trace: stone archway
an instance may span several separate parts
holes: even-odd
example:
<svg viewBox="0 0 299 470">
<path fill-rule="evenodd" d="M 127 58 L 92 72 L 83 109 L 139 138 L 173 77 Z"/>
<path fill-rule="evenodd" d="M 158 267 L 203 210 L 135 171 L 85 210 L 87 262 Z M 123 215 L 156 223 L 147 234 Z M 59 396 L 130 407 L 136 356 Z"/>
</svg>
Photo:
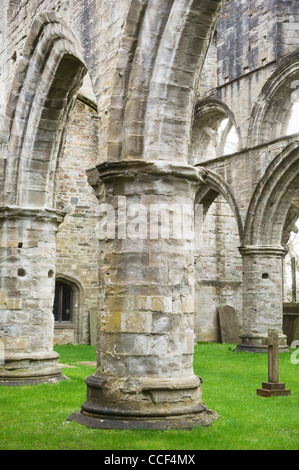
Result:
<svg viewBox="0 0 299 470">
<path fill-rule="evenodd" d="M 196 204 L 201 204 L 203 221 L 200 226 L 200 244 L 195 252 L 195 333 L 198 341 L 221 341 L 221 329 L 219 319 L 219 308 L 224 305 L 230 305 L 236 313 L 236 330 L 238 329 L 242 312 L 242 260 L 238 250 L 243 237 L 243 226 L 238 206 L 235 200 L 230 187 L 220 176 L 206 169 L 205 184 L 200 188 L 196 198 Z"/>
<path fill-rule="evenodd" d="M 244 235 L 244 230 L 243 223 L 238 205 L 232 190 L 228 183 L 219 175 L 208 169 L 204 169 L 203 180 L 204 184 L 199 188 L 195 200 L 195 204 L 203 204 L 203 212 L 205 216 L 210 206 L 214 201 L 220 194 L 228 203 L 235 218 L 237 223 L 240 242 L 242 243 Z"/>
<path fill-rule="evenodd" d="M 237 127 L 235 117 L 228 107 L 219 100 L 210 98 L 197 102 L 195 112 L 190 149 L 190 157 L 193 164 L 199 165 L 205 161 L 221 157 L 229 153 L 233 153 L 239 151 L 240 141 L 240 133 Z M 236 139 L 235 148 L 228 151 L 226 147 L 227 139 L 233 129 Z M 223 128 L 223 122 L 225 125 Z"/>
<path fill-rule="evenodd" d="M 8 136 L 8 154 L 5 177 L 4 196 L 3 204 L 18 204 L 30 207 L 42 207 L 53 208 L 54 202 L 54 176 L 57 164 L 59 152 L 63 143 L 64 133 L 70 110 L 74 104 L 74 100 L 86 72 L 83 57 L 79 52 L 80 47 L 66 25 L 61 26 L 60 21 L 52 14 L 42 15 L 35 20 L 24 48 L 23 56 L 18 65 L 12 85 L 5 118 L 5 131 Z M 35 177 L 36 172 L 39 177 Z M 40 185 L 36 180 L 40 180 Z"/>
<path fill-rule="evenodd" d="M 291 115 L 292 99 L 292 95 L 298 89 L 299 83 L 299 61 L 298 52 L 295 52 L 282 62 L 282 64 L 272 75 L 267 81 L 263 87 L 252 112 L 248 135 L 247 147 L 263 144 L 264 143 L 286 135 L 287 131 L 287 126 Z"/>
<path fill-rule="evenodd" d="M 0 385 L 34 384 L 48 381 L 52 382 L 63 378 L 57 364 L 59 355 L 53 351 L 53 301 L 54 297 L 56 237 L 57 227 L 62 223 L 65 213 L 55 210 L 54 201 L 55 175 L 69 114 L 86 71 L 78 43 L 67 27 L 51 13 L 39 16 L 34 22 L 23 51 L 23 56 L 18 65 L 11 91 L 6 113 L 5 128 L 8 138 L 6 167 L 2 205 L 0 210 L 1 228 L 1 254 L 3 261 L 1 265 L 1 331 L 5 347 L 5 363 L 0 372 Z"/>
<path fill-rule="evenodd" d="M 103 290 L 105 294 L 99 325 L 100 332 L 97 373 L 87 379 L 87 399 L 79 413 L 72 414 L 71 419 L 91 427 L 148 428 L 190 427 L 210 423 L 215 415 L 209 412 L 202 402 L 200 381 L 193 371 L 193 342 L 189 339 L 194 336 L 193 317 L 194 312 L 193 273 L 194 255 L 190 240 L 153 238 L 138 240 L 128 239 L 123 233 L 126 224 L 122 224 L 117 237 L 110 237 L 101 245 Z M 112 102 L 118 108 L 108 123 L 107 161 L 88 173 L 100 201 L 114 208 L 117 221 L 123 209 L 121 201 L 126 200 L 127 206 L 142 207 L 149 215 L 151 206 L 162 203 L 194 206 L 195 193 L 202 178 L 202 170 L 188 165 L 188 150 L 198 77 L 222 3 L 221 1 L 182 0 L 168 1 L 154 0 L 140 3 L 135 15 L 134 50 L 130 49 L 131 65 L 124 59 L 124 78 L 119 60 L 114 84 Z M 119 58 L 123 55 L 125 40 L 121 46 Z M 117 122 L 120 115 L 125 120 Z M 124 30 L 127 34 L 128 21 Z"/>
<path fill-rule="evenodd" d="M 168 160 L 168 154 L 172 154 L 172 161 L 181 162 L 188 162 L 188 142 L 195 105 L 194 101 L 201 69 L 212 37 L 216 22 L 222 6 L 222 0 L 211 0 L 204 2 L 200 0 L 153 0 L 142 2 L 131 2 L 126 19 L 113 82 L 111 105 L 112 114 L 108 121 L 107 161 L 116 161 L 121 158 L 127 159 Z"/>
<path fill-rule="evenodd" d="M 298 192 L 299 174 L 298 141 L 295 141 L 284 150 L 281 154 L 277 156 L 269 166 L 257 187 L 251 200 L 245 225 L 243 245 L 240 250 L 243 257 L 243 325 L 242 342 L 237 349 L 248 351 L 265 351 L 262 338 L 267 335 L 268 328 L 277 328 L 280 336 L 280 350 L 287 350 L 286 339 L 282 332 L 283 318 L 282 306 L 283 302 L 283 291 L 282 287 L 283 277 L 283 260 L 287 250 L 282 244 L 292 204 Z"/>
</svg>

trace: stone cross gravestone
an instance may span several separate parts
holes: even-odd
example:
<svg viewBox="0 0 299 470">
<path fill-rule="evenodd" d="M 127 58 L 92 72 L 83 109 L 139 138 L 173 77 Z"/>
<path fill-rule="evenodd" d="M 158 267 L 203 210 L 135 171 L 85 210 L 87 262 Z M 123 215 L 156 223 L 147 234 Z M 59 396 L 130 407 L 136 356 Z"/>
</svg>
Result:
<svg viewBox="0 0 299 470">
<path fill-rule="evenodd" d="M 265 343 L 268 347 L 268 382 L 262 383 L 262 388 L 257 390 L 257 395 L 266 397 L 275 396 L 286 396 L 291 394 L 291 390 L 285 389 L 285 384 L 280 382 L 279 381 L 279 340 L 278 331 L 271 328 L 268 332 L 268 338 L 265 338 Z"/>
</svg>

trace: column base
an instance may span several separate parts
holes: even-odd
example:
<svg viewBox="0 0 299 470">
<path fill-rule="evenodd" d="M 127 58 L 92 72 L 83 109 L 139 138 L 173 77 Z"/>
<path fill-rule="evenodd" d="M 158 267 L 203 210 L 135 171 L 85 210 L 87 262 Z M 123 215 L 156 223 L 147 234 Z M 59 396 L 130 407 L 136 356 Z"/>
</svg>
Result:
<svg viewBox="0 0 299 470">
<path fill-rule="evenodd" d="M 262 383 L 262 387 L 261 389 L 257 389 L 257 395 L 265 397 L 276 396 L 287 396 L 291 395 L 291 390 L 287 389 L 285 389 L 285 384 L 283 383 L 276 383 L 264 382 L 266 383 Z"/>
<path fill-rule="evenodd" d="M 0 378 L 0 386 L 8 387 L 12 386 L 13 387 L 26 386 L 44 384 L 51 384 L 56 383 L 63 380 L 67 380 L 65 379 L 68 378 L 60 373 L 56 373 L 58 374 L 48 375 L 49 376 L 43 375 L 39 377 L 26 377 L 20 378 L 21 377 L 7 378 L 6 379 Z"/>
<path fill-rule="evenodd" d="M 198 427 L 210 426 L 213 422 L 215 420 L 219 419 L 219 415 L 213 411 L 209 410 L 202 404 L 199 408 L 197 413 L 178 416 L 174 416 L 148 417 L 150 416 L 130 417 L 116 416 L 112 418 L 106 418 L 108 417 L 85 412 L 81 410 L 72 414 L 68 419 L 68 421 L 74 421 L 89 428 L 98 429 L 127 429 L 132 430 L 136 429 L 151 430 L 149 429 L 157 430 L 180 429 L 187 430 Z"/>
<path fill-rule="evenodd" d="M 74 413 L 67 419 L 91 428 L 106 429 L 153 429 L 157 430 L 176 429 L 191 429 L 195 427 L 211 425 L 214 420 L 219 418 L 218 414 L 208 409 L 201 399 L 201 380 L 198 376 L 178 378 L 132 378 L 122 379 L 102 377 L 95 374 L 86 379 L 87 389 L 87 400 L 82 406 L 80 411 Z"/>
<path fill-rule="evenodd" d="M 240 352 L 260 353 L 266 353 L 268 352 L 268 348 L 264 346 L 259 346 L 258 344 L 254 345 L 255 344 L 251 345 L 238 344 L 236 348 L 235 347 L 235 351 Z M 279 349 L 279 353 L 288 352 L 290 351 L 288 347 L 289 346 L 280 346 Z"/>
<path fill-rule="evenodd" d="M 246 335 L 240 335 L 241 342 L 236 346 L 235 351 L 243 352 L 260 353 L 268 353 L 268 346 L 264 342 L 265 337 L 260 336 Z M 286 337 L 284 335 L 279 337 L 279 353 L 284 352 L 289 352 L 289 348 L 286 341 Z"/>
<path fill-rule="evenodd" d="M 66 378 L 58 367 L 58 359 L 59 355 L 56 352 L 43 354 L 33 355 L 16 354 L 5 356 L 5 360 L 4 364 L 0 365 L 0 386 L 17 386 L 36 385 L 44 383 L 55 383 L 62 380 L 65 380 Z"/>
</svg>

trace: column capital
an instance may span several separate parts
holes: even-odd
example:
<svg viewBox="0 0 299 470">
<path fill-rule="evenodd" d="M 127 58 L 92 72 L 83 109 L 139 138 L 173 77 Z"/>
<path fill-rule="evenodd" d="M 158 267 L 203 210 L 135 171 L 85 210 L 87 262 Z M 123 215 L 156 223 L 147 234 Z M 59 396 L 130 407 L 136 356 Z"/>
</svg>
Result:
<svg viewBox="0 0 299 470">
<path fill-rule="evenodd" d="M 10 220 L 17 219 L 23 219 L 27 218 L 36 220 L 37 221 L 51 221 L 55 225 L 60 225 L 63 221 L 66 214 L 65 212 L 54 209 L 40 208 L 35 208 L 15 206 L 2 206 L 0 209 L 0 223 L 2 220 L 7 221 L 9 218 Z"/>
<path fill-rule="evenodd" d="M 178 165 L 172 162 L 159 160 L 155 161 L 137 160 L 122 160 L 124 161 L 110 162 L 104 162 L 86 171 L 90 185 L 94 187 L 98 187 L 98 179 L 102 180 L 120 177 L 135 177 L 139 175 L 175 177 L 184 179 L 198 183 L 203 183 L 207 172 L 204 167 L 195 167 L 188 165 Z"/>
<path fill-rule="evenodd" d="M 265 246 L 261 245 L 259 246 L 249 245 L 247 246 L 239 247 L 239 251 L 242 256 L 260 256 L 262 257 L 267 256 L 284 257 L 287 253 L 287 249 L 282 247 L 283 246 Z"/>
</svg>

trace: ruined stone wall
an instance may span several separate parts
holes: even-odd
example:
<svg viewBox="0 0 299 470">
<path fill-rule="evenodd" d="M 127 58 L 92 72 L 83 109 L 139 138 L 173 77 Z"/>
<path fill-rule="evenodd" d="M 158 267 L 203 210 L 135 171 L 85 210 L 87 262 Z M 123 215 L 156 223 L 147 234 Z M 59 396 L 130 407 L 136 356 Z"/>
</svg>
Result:
<svg viewBox="0 0 299 470">
<path fill-rule="evenodd" d="M 195 293 L 196 333 L 198 341 L 206 340 L 211 341 L 219 341 L 219 329 L 217 313 L 220 306 L 225 303 L 234 307 L 241 319 L 242 317 L 242 258 L 239 251 L 242 241 L 239 235 L 235 217 L 227 203 L 222 205 L 222 211 L 216 210 L 216 204 L 217 198 L 210 208 L 204 221 L 203 242 L 204 258 L 199 257 L 195 265 Z M 271 162 L 297 139 L 293 135 L 272 142 L 203 164 L 207 168 L 220 175 L 227 181 L 237 201 L 240 217 L 245 221 L 253 190 L 257 185 Z M 240 178 L 240 174 L 246 174 L 246 178 Z"/>
<path fill-rule="evenodd" d="M 197 163 L 221 174 L 229 184 L 237 200 L 241 216 L 245 222 L 247 209 L 254 189 L 270 163 L 287 145 L 294 141 L 295 137 L 287 136 L 282 129 L 275 139 L 267 139 L 268 135 L 265 131 L 265 138 L 261 135 L 258 145 L 252 145 L 251 133 L 255 131 L 251 127 L 254 110 L 258 104 L 263 88 L 267 82 L 268 88 L 277 86 L 272 74 L 283 65 L 287 63 L 298 49 L 298 42 L 297 38 L 299 5 L 295 0 L 282 1 L 276 0 L 262 1 L 258 0 L 244 1 L 229 0 L 225 3 L 220 17 L 216 27 L 217 39 L 217 61 L 214 53 L 215 45 L 211 43 L 203 70 L 211 71 L 216 63 L 217 69 L 217 84 L 209 89 L 205 94 L 199 93 L 204 106 L 210 98 L 216 100 L 223 105 L 223 113 L 227 110 L 235 121 L 240 134 L 240 152 L 230 156 L 226 156 L 207 162 L 201 161 Z M 282 106 L 284 99 L 281 91 L 274 105 Z M 286 96 L 290 93 L 290 84 L 284 87 Z M 214 55 L 214 66 L 211 59 Z M 200 115 L 200 107 L 196 114 Z M 220 118 L 215 111 L 215 117 Z M 296 77 L 292 69 L 292 76 Z"/>
<path fill-rule="evenodd" d="M 5 10 L 8 20 L 2 26 L 3 49 L 1 53 L 4 64 L 1 81 L 3 93 L 0 98 L 0 116 L 4 114 L 9 88 L 3 85 L 12 81 L 16 67 L 21 58 L 26 36 L 36 15 L 51 11 L 68 23 L 79 42 L 91 78 L 98 109 L 99 138 L 97 143 L 88 141 L 87 132 L 94 136 L 94 129 L 72 121 L 64 155 L 60 160 L 59 176 L 60 180 L 58 207 L 75 211 L 68 214 L 58 234 L 58 251 L 57 272 L 71 277 L 88 289 L 93 289 L 86 279 L 86 268 L 79 263 L 82 253 L 90 261 L 95 241 L 90 236 L 93 220 L 85 221 L 95 202 L 78 196 L 71 184 L 62 186 L 63 178 L 77 188 L 84 169 L 106 160 L 110 151 L 115 155 L 113 148 L 117 149 L 118 144 L 130 129 L 131 108 L 126 117 L 129 127 L 123 131 L 122 127 L 123 117 L 119 111 L 127 89 L 130 69 L 127 64 L 133 57 L 133 45 L 137 40 L 136 32 L 141 23 L 146 2 L 135 2 L 129 11 L 129 1 L 93 1 L 31 0 L 33 1 L 10 2 L 9 10 Z M 242 151 L 234 156 L 207 163 L 205 167 L 217 172 L 228 182 L 237 200 L 241 218 L 245 219 L 252 192 L 270 162 L 284 147 L 288 141 L 278 141 L 266 147 L 247 151 L 248 133 L 252 111 L 264 84 L 279 65 L 279 60 L 297 48 L 297 31 L 298 7 L 296 1 L 226 1 L 208 52 L 199 83 L 198 98 L 214 97 L 225 105 L 235 119 L 240 134 Z M 142 84 L 142 58 L 149 57 L 145 41 L 141 41 L 136 55 L 138 59 L 130 79 L 132 97 Z M 88 334 L 88 312 L 94 308 L 94 301 L 90 300 L 90 307 L 82 307 L 84 311 L 82 323 L 78 329 L 81 340 L 86 342 Z M 77 152 L 81 155 L 82 167 L 71 171 L 72 165 L 68 162 Z M 141 95 L 132 108 L 137 116 L 142 104 Z M 225 239 L 226 247 L 236 246 L 236 240 Z M 221 273 L 216 276 L 219 282 L 225 282 L 224 267 Z M 208 217 L 206 221 L 207 232 L 213 231 Z M 214 262 L 221 256 L 215 245 Z M 152 19 L 157 12 L 149 11 L 146 19 Z M 223 213 L 222 217 L 231 220 L 231 212 Z M 166 16 L 167 8 L 166 2 L 160 12 Z M 217 296 L 220 304 L 226 295 L 222 293 Z M 197 272 L 197 283 L 200 276 L 206 281 L 204 273 Z M 152 43 L 152 50 L 158 52 L 158 44 Z M 77 139 L 78 135 L 87 144 L 82 146 Z M 80 114 L 84 122 L 83 111 L 77 108 L 76 112 Z M 152 39 L 144 26 L 148 42 Z M 139 152 L 138 148 L 131 145 L 131 151 Z M 92 299 L 94 294 L 88 291 L 88 299 Z M 92 274 L 90 282 L 97 282 Z M 92 152 L 94 161 L 88 160 Z M 67 172 L 73 176 L 65 179 Z M 127 23 L 123 22 L 128 12 Z M 133 131 L 132 142 L 136 137 Z M 196 308 L 200 308 L 198 299 Z M 240 298 L 240 290 L 236 297 Z"/>
<path fill-rule="evenodd" d="M 276 3 L 276 8 L 278 19 L 279 19 L 277 28 L 278 30 L 278 38 L 277 51 L 281 57 L 285 56 L 298 50 L 299 44 L 299 6 L 297 0 L 288 0 L 281 2 L 277 0 Z"/>
<path fill-rule="evenodd" d="M 254 0 L 248 1 L 242 0 L 238 1 L 230 0 L 224 4 L 222 14 L 217 24 L 217 59 L 211 67 L 211 59 L 215 45 L 211 44 L 205 67 L 210 71 L 217 66 L 217 84 L 208 90 L 205 97 L 210 96 L 216 98 L 225 104 L 235 117 L 241 138 L 241 146 L 245 148 L 248 146 L 248 134 L 251 114 L 263 87 L 285 57 L 295 52 L 298 48 L 298 26 L 299 4 L 294 0 L 282 2 L 278 0 Z M 199 89 L 200 97 L 204 96 Z"/>
<path fill-rule="evenodd" d="M 0 71 L 2 91 L 0 98 L 0 116 L 4 115 L 6 106 L 9 96 L 17 64 L 21 59 L 24 45 L 32 23 L 34 18 L 39 12 L 52 11 L 57 12 L 61 11 L 65 19 L 70 22 L 71 20 L 71 12 L 67 7 L 69 2 L 65 2 L 61 0 L 24 0 L 16 1 L 2 0 L 1 5 L 1 9 L 3 16 L 2 37 L 1 46 L 1 60 L 2 66 Z"/>
<path fill-rule="evenodd" d="M 211 43 L 206 59 L 198 94 L 200 104 L 196 109 L 193 140 L 196 144 L 196 133 L 201 131 L 198 127 L 208 125 L 210 129 L 217 129 L 217 120 L 222 119 L 225 114 L 235 123 L 240 139 L 240 152 L 205 162 L 204 153 L 201 149 L 202 159 L 197 162 L 220 176 L 228 185 L 237 202 L 238 212 L 244 225 L 248 214 L 248 209 L 253 192 L 272 161 L 284 151 L 297 137 L 286 136 L 286 124 L 291 106 L 290 98 L 294 81 L 298 78 L 295 62 L 298 49 L 299 5 L 296 1 L 228 0 L 225 4 L 216 27 L 217 53 L 215 55 L 215 43 Z M 210 330 L 206 337 L 217 339 L 218 333 L 215 312 L 223 299 L 221 290 L 211 286 L 211 279 L 222 279 L 216 267 L 224 261 L 217 251 L 215 237 L 221 222 L 221 216 L 215 212 L 213 221 L 210 210 L 205 221 L 206 227 L 207 247 L 210 242 L 215 252 L 207 251 L 208 255 L 202 267 L 199 258 L 196 267 L 196 311 L 197 335 L 201 329 Z M 223 264 L 222 278 L 227 281 L 235 276 L 237 264 L 239 267 L 239 285 L 231 297 L 236 299 L 237 310 L 242 311 L 241 258 L 237 252 L 235 267 Z M 229 236 L 224 238 L 223 245 L 229 251 L 234 252 L 243 240 Z M 214 125 L 212 111 L 207 110 L 210 101 L 210 109 L 214 109 Z M 201 287 L 205 279 L 206 284 L 210 281 L 210 286 Z M 231 213 L 229 208 L 225 213 L 227 218 Z M 236 222 L 232 220 L 231 226 L 232 232 Z M 216 81 L 213 72 L 217 68 L 217 76 Z M 201 144 L 208 145 L 201 136 Z M 286 66 L 293 61 L 295 66 Z M 258 111 L 262 107 L 264 114 Z M 214 315 L 206 315 L 213 311 Z M 291 78 L 287 80 L 287 73 Z"/>
<path fill-rule="evenodd" d="M 240 243 L 238 229 L 235 219 L 228 204 L 222 197 L 218 196 L 208 211 L 203 223 L 202 247 L 195 259 L 195 324 L 196 340 L 213 342 L 221 341 L 221 335 L 219 324 L 218 310 L 221 305 L 230 305 L 235 309 L 240 319 L 242 312 L 242 261 L 241 256 L 238 250 Z"/>
<path fill-rule="evenodd" d="M 237 153 L 207 162 L 203 162 L 201 165 L 222 176 L 228 183 L 238 203 L 238 209 L 241 217 L 244 223 L 246 218 L 248 207 L 254 190 L 270 163 L 289 145 L 297 139 L 293 136 L 288 136 L 251 149 L 245 149 Z M 240 174 L 245 174 L 246 177 L 240 179 Z"/>
<path fill-rule="evenodd" d="M 130 2 L 130 0 L 117 0 L 112 2 L 108 0 L 25 0 L 16 1 L 2 0 L 1 5 L 3 13 L 3 20 L 0 24 L 1 43 L 0 48 L 1 59 L 0 80 L 0 129 L 5 133 L 4 122 L 3 122 L 7 104 L 18 63 L 22 60 L 23 50 L 30 33 L 34 37 L 35 30 L 31 31 L 34 19 L 42 15 L 54 14 L 56 19 L 66 23 L 77 40 L 84 57 L 84 61 L 90 75 L 99 111 L 101 132 L 99 141 L 100 149 L 99 157 L 102 161 L 106 158 L 107 148 L 107 129 L 110 119 L 109 111 L 116 71 L 116 63 L 123 31 L 123 26 Z M 138 17 L 135 21 L 138 29 Z"/>
<path fill-rule="evenodd" d="M 85 170 L 92 167 L 96 164 L 98 152 L 98 127 L 97 112 L 82 102 L 78 100 L 70 120 L 64 151 L 60 158 L 57 175 L 57 207 L 67 213 L 63 223 L 59 228 L 57 236 L 56 267 L 56 276 L 60 279 L 65 279 L 74 283 L 74 288 L 79 287 L 79 298 L 75 300 L 78 304 L 72 330 L 55 327 L 55 343 L 90 343 L 90 318 L 93 312 L 97 312 L 99 291 L 98 270 L 98 240 L 96 236 L 96 210 L 98 203 L 93 190 L 88 183 Z"/>
<path fill-rule="evenodd" d="M 31 382 L 59 379 L 58 356 L 53 353 L 53 295 L 56 275 L 76 285 L 77 312 L 74 332 L 57 332 L 57 341 L 88 342 L 88 320 L 92 312 L 98 312 L 97 372 L 87 380 L 88 394 L 81 411 L 97 417 L 112 416 L 136 426 L 136 419 L 160 418 L 159 426 L 167 426 L 165 416 L 192 418 L 206 411 L 201 399 L 201 384 L 193 369 L 194 325 L 194 281 L 196 285 L 196 325 L 199 339 L 218 340 L 216 308 L 234 298 L 236 311 L 241 308 L 239 241 L 243 275 L 242 294 L 243 346 L 260 351 L 269 326 L 278 327 L 282 348 L 286 347 L 282 333 L 282 260 L 286 251 L 280 246 L 286 218 L 299 184 L 299 142 L 296 136 L 286 137 L 283 121 L 287 119 L 293 82 L 299 78 L 297 32 L 298 2 L 278 0 L 153 0 L 49 0 L 2 1 L 4 20 L 1 24 L 0 77 L 3 94 L 0 98 L 2 168 L 6 176 L 2 197 L 0 241 L 2 258 L 0 282 L 0 331 L 11 356 L 0 370 L 1 384 Z M 122 196 L 131 204 L 141 203 L 149 213 L 151 205 L 166 202 L 193 206 L 197 199 L 210 207 L 204 223 L 206 252 L 197 262 L 194 280 L 194 240 L 153 239 L 136 241 L 121 237 L 102 240 L 99 264 L 93 217 L 96 200 L 88 185 L 85 170 L 99 164 L 88 173 L 88 179 L 100 201 L 116 206 Z M 188 148 L 192 138 L 192 116 L 205 126 L 200 107 L 209 105 L 209 98 L 215 105 L 209 109 L 209 132 L 216 139 L 212 121 L 228 116 L 235 127 L 240 141 L 237 152 L 210 160 L 197 158 L 195 169 Z M 80 102 L 70 115 L 85 72 L 89 73 L 97 107 L 97 120 L 93 120 L 89 109 Z M 206 55 L 222 5 L 223 11 L 216 30 L 217 51 L 215 41 Z M 62 143 L 69 118 L 70 123 L 64 154 Z M 200 81 L 201 66 L 206 56 L 206 64 Z M 105 295 L 100 300 L 99 283 Z M 56 251 L 56 231 L 59 225 L 58 242 Z M 220 194 L 226 203 L 215 200 Z M 30 360 L 37 361 L 32 371 Z M 14 370 L 18 358 L 17 378 Z"/>
<path fill-rule="evenodd" d="M 217 33 L 216 31 L 211 41 L 203 67 L 197 92 L 198 94 L 198 98 L 204 97 L 209 91 L 217 86 L 218 79 L 217 74 Z"/>
<path fill-rule="evenodd" d="M 7 104 L 16 84 L 25 78 L 21 75 L 15 75 L 21 63 L 29 52 L 28 44 L 34 40 L 37 33 L 38 21 L 63 22 L 69 29 L 58 26 L 53 32 L 54 36 L 70 36 L 70 32 L 78 42 L 78 55 L 82 51 L 85 65 L 90 72 L 90 90 L 85 88 L 79 91 L 93 100 L 93 110 L 78 100 L 75 109 L 72 113 L 65 142 L 65 147 L 58 156 L 55 195 L 55 207 L 67 213 L 63 223 L 59 228 L 57 239 L 57 248 L 56 273 L 59 279 L 66 279 L 78 289 L 76 316 L 73 327 L 67 329 L 55 328 L 55 342 L 82 342 L 86 343 L 90 341 L 90 316 L 97 311 L 99 291 L 98 280 L 98 245 L 95 235 L 95 209 L 98 203 L 92 188 L 88 184 L 85 171 L 105 159 L 107 143 L 107 124 L 109 120 L 109 110 L 116 58 L 122 33 L 122 26 L 129 2 L 124 0 L 116 2 L 99 1 L 25 0 L 15 2 L 3 0 L 2 5 L 4 16 L 0 25 L 1 49 L 0 85 L 3 92 L 0 97 L 0 136 L 4 143 L 1 147 L 2 163 L 5 168 L 7 129 L 4 114 L 11 114 L 14 110 L 7 110 Z M 34 51 L 37 66 L 42 66 L 42 56 Z M 100 105 L 97 112 L 97 101 Z"/>
<path fill-rule="evenodd" d="M 220 21 L 217 26 L 218 42 L 218 81 L 219 86 L 237 79 L 248 73 L 268 64 L 274 60 L 277 60 L 279 52 L 277 48 L 278 35 L 277 26 L 279 20 L 277 16 L 276 6 L 272 0 L 268 0 L 264 1 L 260 0 L 240 1 L 230 0 L 225 4 Z"/>
</svg>

